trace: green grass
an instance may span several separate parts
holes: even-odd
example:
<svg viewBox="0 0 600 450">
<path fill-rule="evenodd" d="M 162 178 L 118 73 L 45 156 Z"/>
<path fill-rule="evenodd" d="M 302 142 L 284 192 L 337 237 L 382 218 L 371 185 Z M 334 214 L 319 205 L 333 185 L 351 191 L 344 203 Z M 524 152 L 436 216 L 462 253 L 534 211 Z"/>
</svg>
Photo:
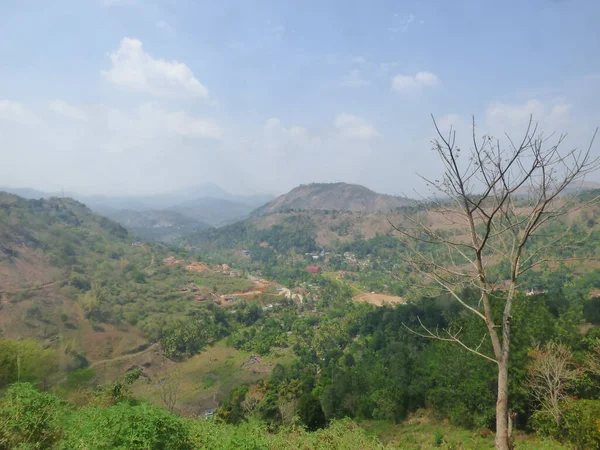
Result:
<svg viewBox="0 0 600 450">
<path fill-rule="evenodd" d="M 209 272 L 200 274 L 195 277 L 196 285 L 209 288 L 220 294 L 229 294 L 239 292 L 245 292 L 251 290 L 254 286 L 253 282 L 245 278 L 231 277 L 227 275 L 219 273 L 207 273 Z"/>
<path fill-rule="evenodd" d="M 416 413 L 403 423 L 399 424 L 393 424 L 383 421 L 365 421 L 359 424 L 371 435 L 377 436 L 383 444 L 389 445 L 393 448 L 400 448 L 408 450 L 450 449 L 461 450 L 494 450 L 494 435 L 488 430 L 469 430 L 450 425 L 431 418 L 431 414 L 426 411 Z M 544 450 L 570 449 L 554 441 L 544 439 L 537 436 L 517 433 L 515 437 L 515 448 L 525 450 L 539 449 Z"/>
<path fill-rule="evenodd" d="M 218 406 L 218 402 L 222 400 L 236 385 L 256 382 L 261 379 L 268 377 L 273 367 L 278 363 L 286 363 L 290 358 L 289 350 L 282 351 L 279 356 L 263 356 L 261 363 L 241 368 L 242 364 L 250 358 L 251 353 L 228 347 L 223 340 L 207 348 L 199 354 L 181 363 L 170 362 L 165 365 L 158 378 L 166 378 L 171 382 L 178 384 L 178 397 L 176 410 L 183 414 L 195 414 L 204 409 Z M 133 388 L 133 392 L 136 397 L 158 406 L 162 406 L 158 388 L 154 382 L 137 382 Z"/>
</svg>

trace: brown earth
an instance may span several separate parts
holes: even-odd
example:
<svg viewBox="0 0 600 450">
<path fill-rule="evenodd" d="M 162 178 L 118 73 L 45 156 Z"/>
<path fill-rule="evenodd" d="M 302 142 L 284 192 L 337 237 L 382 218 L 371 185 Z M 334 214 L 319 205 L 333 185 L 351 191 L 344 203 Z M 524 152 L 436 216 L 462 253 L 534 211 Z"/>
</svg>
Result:
<svg viewBox="0 0 600 450">
<path fill-rule="evenodd" d="M 211 270 L 206 264 L 198 262 L 194 262 L 196 263 L 191 263 L 185 267 L 187 271 L 200 273 L 207 272 L 211 272 Z"/>
<path fill-rule="evenodd" d="M 366 302 L 378 306 L 382 306 L 386 304 L 394 305 L 397 304 L 402 304 L 406 303 L 406 299 L 401 297 L 383 294 L 367 293 L 363 293 L 352 298 L 354 302 Z"/>
</svg>

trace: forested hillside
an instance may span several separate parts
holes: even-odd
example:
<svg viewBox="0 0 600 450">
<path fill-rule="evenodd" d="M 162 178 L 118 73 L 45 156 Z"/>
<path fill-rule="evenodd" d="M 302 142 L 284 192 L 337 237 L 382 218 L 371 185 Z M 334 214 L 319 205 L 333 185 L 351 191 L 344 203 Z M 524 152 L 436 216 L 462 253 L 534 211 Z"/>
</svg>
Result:
<svg viewBox="0 0 600 450">
<path fill-rule="evenodd" d="M 195 352 L 208 342 L 230 332 L 224 324 L 236 320 L 232 317 L 225 318 L 212 301 L 204 301 L 225 293 L 254 289 L 254 283 L 219 273 L 205 274 L 198 272 L 203 266 L 185 267 L 188 263 L 174 250 L 159 244 L 140 242 L 118 224 L 93 213 L 81 203 L 70 199 L 26 200 L 10 194 L 0 194 L 0 309 L 0 337 L 14 339 L 32 338 L 57 351 L 61 372 L 87 367 L 88 363 L 134 352 L 162 340 L 165 352 L 171 356 Z M 172 258 L 173 264 L 162 262 L 168 257 Z M 241 310 L 237 317 L 245 317 Z"/>
<path fill-rule="evenodd" d="M 84 205 L 70 199 L 28 200 L 4 194 L 1 202 L 0 230 L 2 246 L 2 321 L 0 389 L 18 381 L 31 381 L 54 394 L 39 393 L 27 385 L 12 385 L 0 403 L 0 414 L 7 418 L 0 427 L 0 445 L 9 448 L 28 443 L 38 448 L 228 448 L 248 444 L 258 448 L 280 448 L 282 442 L 301 448 L 436 448 L 491 448 L 495 413 L 493 365 L 451 342 L 428 339 L 418 330 L 462 330 L 462 342 L 490 353 L 483 324 L 469 315 L 450 295 L 430 295 L 413 287 L 421 280 L 406 261 L 407 250 L 386 219 L 418 215 L 433 226 L 440 222 L 419 208 L 404 207 L 390 215 L 326 211 L 277 214 L 195 234 L 186 251 L 136 241 L 120 226 L 89 211 Z M 570 441 L 579 448 L 596 448 L 600 441 L 596 423 L 600 401 L 599 341 L 600 305 L 595 293 L 600 286 L 600 276 L 594 264 L 577 265 L 578 258 L 595 259 L 600 251 L 596 206 L 590 205 L 552 225 L 531 249 L 541 248 L 555 233 L 568 231 L 575 245 L 552 250 L 573 261 L 557 266 L 543 265 L 527 276 L 515 308 L 510 393 L 514 427 L 519 430 L 517 448 L 562 448 L 553 439 Z M 569 408 L 559 426 L 534 395 L 533 379 L 544 380 L 539 368 L 557 356 L 575 371 L 561 389 Z M 318 245 L 319 234 L 341 219 L 353 226 L 379 220 L 380 234 L 329 240 L 329 246 Z M 367 292 L 395 295 L 406 305 L 377 307 L 352 300 Z M 497 263 L 493 308 L 501 309 L 506 268 Z M 28 407 L 40 413 L 35 429 L 23 424 L 18 413 Z M 461 292 L 473 308 L 478 304 L 477 290 Z M 185 416 L 209 415 L 216 422 L 178 418 L 172 412 Z M 306 264 L 319 264 L 322 274 L 306 273 Z M 578 197 L 582 205 L 595 195 L 591 191 Z M 332 231 L 342 238 L 345 230 Z"/>
</svg>

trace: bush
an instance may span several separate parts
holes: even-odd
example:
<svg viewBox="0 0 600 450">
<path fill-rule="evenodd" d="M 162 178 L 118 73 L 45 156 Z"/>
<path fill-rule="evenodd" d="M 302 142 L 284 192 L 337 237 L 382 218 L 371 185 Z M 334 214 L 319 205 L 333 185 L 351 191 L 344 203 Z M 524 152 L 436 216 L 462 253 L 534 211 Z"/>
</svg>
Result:
<svg viewBox="0 0 600 450">
<path fill-rule="evenodd" d="M 68 387 L 72 389 L 80 387 L 87 385 L 94 379 L 96 375 L 95 371 L 91 367 L 86 369 L 79 369 L 69 373 L 67 377 L 66 383 Z"/>
<path fill-rule="evenodd" d="M 533 414 L 531 420 L 531 424 L 538 433 L 561 440 L 570 441 L 578 449 L 600 449 L 600 400 L 580 400 L 576 401 L 570 401 L 564 404 L 562 410 L 562 419 L 560 425 L 557 425 L 553 417 L 545 411 L 538 411 Z"/>
<path fill-rule="evenodd" d="M 600 400 L 580 400 L 571 402 L 566 405 L 561 426 L 561 433 L 563 437 L 573 443 L 579 449 L 600 449 Z"/>
<path fill-rule="evenodd" d="M 554 418 L 546 411 L 537 411 L 532 414 L 530 419 L 530 423 L 533 429 L 538 433 L 544 436 L 549 436 L 557 439 L 561 437 L 560 430 Z"/>
<path fill-rule="evenodd" d="M 310 393 L 302 395 L 299 404 L 298 413 L 302 421 L 310 432 L 326 426 L 327 422 L 320 401 Z"/>
<path fill-rule="evenodd" d="M 71 416 L 66 431 L 66 437 L 58 448 L 71 450 L 96 449 L 100 450 L 117 449 L 127 450 L 144 449 L 184 450 L 192 448 L 187 427 L 184 420 L 161 409 L 145 404 L 134 406 L 127 403 L 120 403 L 109 408 L 86 408 Z"/>
<path fill-rule="evenodd" d="M 16 383 L 9 387 L 0 406 L 0 448 L 13 449 L 11 448 L 45 449 L 49 448 L 60 439 L 62 432 L 61 419 L 66 411 L 66 406 L 54 395 L 38 391 L 30 383 Z"/>
</svg>

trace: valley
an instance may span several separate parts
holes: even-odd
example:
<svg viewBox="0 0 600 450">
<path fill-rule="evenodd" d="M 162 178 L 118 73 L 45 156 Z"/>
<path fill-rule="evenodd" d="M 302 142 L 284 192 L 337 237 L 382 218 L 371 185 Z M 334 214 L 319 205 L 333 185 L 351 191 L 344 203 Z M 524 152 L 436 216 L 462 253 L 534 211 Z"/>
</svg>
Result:
<svg viewBox="0 0 600 450">
<path fill-rule="evenodd" d="M 465 228 L 447 225 L 441 217 L 405 199 L 383 197 L 381 210 L 371 205 L 372 191 L 341 183 L 303 186 L 255 211 L 240 221 L 219 227 L 181 227 L 168 245 L 145 233 L 138 222 L 121 217 L 121 224 L 102 217 L 77 201 L 66 198 L 27 200 L 11 194 L 0 194 L 0 331 L 0 342 L 26 341 L 53 356 L 46 367 L 34 370 L 26 359 L 23 380 L 38 380 L 61 397 L 84 408 L 92 404 L 118 405 L 123 400 L 112 391 L 118 386 L 130 398 L 187 417 L 204 417 L 239 426 L 257 418 L 275 429 L 308 417 L 302 402 L 313 402 L 318 414 L 334 422 L 350 416 L 376 435 L 380 446 L 426 440 L 422 435 L 430 420 L 437 429 L 446 429 L 439 417 L 466 429 L 488 428 L 493 401 L 488 388 L 489 366 L 446 342 L 428 342 L 417 329 L 421 326 L 446 329 L 453 324 L 482 331 L 455 307 L 448 296 L 438 294 L 411 262 L 409 249 L 396 228 L 410 226 L 416 218 L 443 235 L 465 240 Z M 583 193 L 579 199 L 583 207 L 562 220 L 555 230 L 568 230 L 578 243 L 562 250 L 565 262 L 526 274 L 516 334 L 524 353 L 532 337 L 566 335 L 583 353 L 600 328 L 600 307 L 590 293 L 600 285 L 596 265 L 583 266 L 576 261 L 600 257 L 600 230 L 594 218 L 600 213 L 597 204 L 584 204 L 593 192 Z M 442 440 L 472 443 L 484 449 L 491 439 L 449 428 Z M 507 274 L 500 260 L 489 259 L 500 296 Z M 535 448 L 535 437 L 522 435 L 522 448 Z M 163 224 L 181 222 L 178 215 L 168 219 L 146 214 Z M 14 364 L 6 367 L 4 380 L 15 379 Z M 532 253 L 545 246 L 546 239 L 533 242 Z M 517 393 L 514 400 L 528 405 L 527 394 Z M 526 352 L 514 364 L 528 365 Z M 428 417 L 427 422 L 411 425 L 416 417 Z M 439 362 L 449 354 L 453 360 L 448 366 Z M 477 392 L 479 404 L 469 403 L 473 392 Z M 459 384 L 468 376 L 472 381 L 467 387 Z M 541 292 L 533 297 L 524 295 L 530 290 Z M 442 252 L 436 258 L 452 263 Z M 368 195 L 367 208 L 362 208 L 364 195 Z M 548 443 L 548 448 L 561 448 L 557 443 Z M 133 373 L 137 380 L 123 382 Z M 433 251 L 424 243 L 420 251 Z M 443 393 L 453 391 L 452 401 Z M 467 334 L 470 343 L 479 338 Z M 473 373 L 483 374 L 474 382 Z"/>
</svg>

